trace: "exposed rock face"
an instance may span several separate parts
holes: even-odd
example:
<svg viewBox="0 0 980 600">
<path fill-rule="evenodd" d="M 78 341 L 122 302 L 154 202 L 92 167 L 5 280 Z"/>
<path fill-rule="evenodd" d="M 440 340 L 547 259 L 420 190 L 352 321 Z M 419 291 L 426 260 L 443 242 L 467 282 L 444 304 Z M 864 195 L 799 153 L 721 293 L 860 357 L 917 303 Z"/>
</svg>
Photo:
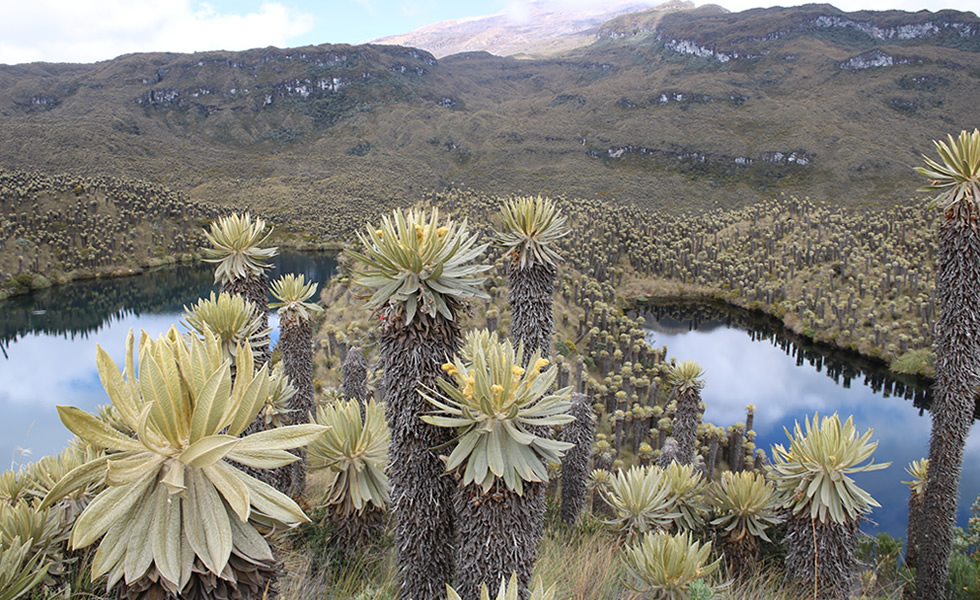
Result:
<svg viewBox="0 0 980 600">
<path fill-rule="evenodd" d="M 651 157 L 669 158 L 679 161 L 685 161 L 701 163 L 709 163 L 720 166 L 731 167 L 746 167 L 758 162 L 784 166 L 789 165 L 807 166 L 812 162 L 811 156 L 803 149 L 788 151 L 765 151 L 755 158 L 747 156 L 727 156 L 708 153 L 696 150 L 673 148 L 654 148 L 637 145 L 611 146 L 605 152 L 594 150 L 588 150 L 587 155 L 594 158 L 620 159 L 630 155 L 643 155 Z"/>
<path fill-rule="evenodd" d="M 829 5 L 807 5 L 802 7 L 786 9 L 755 9 L 737 13 L 725 13 L 705 7 L 690 11 L 663 14 L 653 10 L 617 18 L 603 25 L 597 34 L 597 39 L 616 39 L 638 35 L 653 35 L 668 51 L 712 59 L 724 63 L 734 60 L 759 58 L 766 53 L 766 43 L 794 36 L 839 30 L 848 30 L 867 36 L 872 41 L 904 42 L 918 40 L 933 40 L 943 45 L 959 45 L 974 42 L 980 47 L 980 20 L 974 14 L 947 10 L 931 13 L 927 11 L 912 13 L 898 11 L 845 13 Z M 772 18 L 774 10 L 783 11 L 781 18 Z"/>
<path fill-rule="evenodd" d="M 923 62 L 921 59 L 910 57 L 903 57 L 890 54 L 879 49 L 873 49 L 842 62 L 838 65 L 841 70 L 857 71 L 871 68 L 888 67 L 896 65 L 919 64 Z"/>
</svg>

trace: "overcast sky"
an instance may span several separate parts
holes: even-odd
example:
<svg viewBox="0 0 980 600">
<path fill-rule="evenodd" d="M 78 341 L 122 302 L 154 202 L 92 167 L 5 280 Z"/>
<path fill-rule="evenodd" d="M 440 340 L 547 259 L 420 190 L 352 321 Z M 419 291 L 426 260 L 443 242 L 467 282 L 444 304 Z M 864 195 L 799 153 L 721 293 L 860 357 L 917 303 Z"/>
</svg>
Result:
<svg viewBox="0 0 980 600">
<path fill-rule="evenodd" d="M 518 16 L 525 13 L 529 0 L 333 0 L 211 0 L 206 2 L 197 0 L 0 0 L 0 63 L 11 64 L 38 61 L 63 62 L 91 62 L 110 59 L 125 53 L 160 51 L 187 52 L 214 50 L 238 50 L 268 46 L 289 47 L 326 43 L 355 43 L 408 31 L 439 21 L 500 13 Z M 979 0 L 886 0 L 840 0 L 832 4 L 845 11 L 899 9 L 912 11 L 945 8 L 977 12 Z M 720 0 L 716 3 L 732 11 L 772 5 L 763 0 Z M 585 0 L 537 0 L 542 3 L 582 8 L 599 3 Z M 631 0 L 635 3 L 658 4 L 656 0 Z M 789 1 L 782 5 L 797 5 L 805 2 Z M 612 0 L 600 0 L 606 6 Z"/>
</svg>

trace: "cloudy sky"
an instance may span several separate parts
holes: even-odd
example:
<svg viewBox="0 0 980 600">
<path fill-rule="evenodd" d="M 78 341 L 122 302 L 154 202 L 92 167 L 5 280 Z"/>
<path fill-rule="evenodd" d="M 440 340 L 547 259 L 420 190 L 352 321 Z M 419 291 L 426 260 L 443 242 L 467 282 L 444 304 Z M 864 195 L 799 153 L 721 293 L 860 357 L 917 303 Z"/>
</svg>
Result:
<svg viewBox="0 0 980 600">
<path fill-rule="evenodd" d="M 38 61 L 63 62 L 91 62 L 110 59 L 125 53 L 157 51 L 189 52 L 224 49 L 233 50 L 270 46 L 289 47 L 325 43 L 355 43 L 393 34 L 404 33 L 430 23 L 503 12 L 515 16 L 525 14 L 530 0 L 311 0 L 33 0 L 0 0 L 0 63 L 9 64 Z M 882 0 L 840 0 L 832 4 L 846 11 L 899 9 L 912 11 L 945 8 L 977 11 L 977 0 Z M 772 4 L 764 0 L 720 0 L 716 3 L 734 11 Z M 596 4 L 596 0 L 536 0 L 540 3 L 584 8 Z M 631 3 L 657 4 L 657 0 L 635 0 Z M 782 5 L 804 4 L 791 0 Z"/>
</svg>

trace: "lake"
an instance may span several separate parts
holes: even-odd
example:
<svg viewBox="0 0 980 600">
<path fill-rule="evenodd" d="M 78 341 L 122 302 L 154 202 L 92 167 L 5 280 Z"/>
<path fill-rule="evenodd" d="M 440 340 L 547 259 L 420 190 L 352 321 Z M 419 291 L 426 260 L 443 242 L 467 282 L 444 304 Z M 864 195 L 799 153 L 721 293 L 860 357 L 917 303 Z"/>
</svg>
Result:
<svg viewBox="0 0 980 600">
<path fill-rule="evenodd" d="M 96 346 L 100 344 L 121 367 L 125 360 L 125 338 L 131 328 L 138 336 L 141 329 L 155 337 L 179 322 L 184 308 L 215 290 L 212 265 L 200 263 L 165 267 L 132 277 L 83 281 L 48 289 L 0 302 L 0 410 L 4 416 L 0 429 L 0 468 L 12 468 L 62 451 L 72 435 L 59 421 L 56 405 L 72 405 L 91 412 L 108 401 L 99 379 L 95 364 Z M 336 271 L 335 254 L 285 252 L 274 260 L 270 281 L 283 272 L 301 274 L 322 284 Z M 270 314 L 270 325 L 276 327 L 278 320 L 274 312 Z"/>
<path fill-rule="evenodd" d="M 782 429 L 814 413 L 852 415 L 861 431 L 872 427 L 877 441 L 876 462 L 893 462 L 889 469 L 858 475 L 854 478 L 884 506 L 871 515 L 877 525 L 865 524 L 864 531 L 882 531 L 904 539 L 908 493 L 901 481 L 909 478 L 904 470 L 910 461 L 927 455 L 930 430 L 928 387 L 913 378 L 897 379 L 876 362 L 812 345 L 785 332 L 764 316 L 717 306 L 677 303 L 653 307 L 646 316 L 651 345 L 668 347 L 668 356 L 698 361 L 707 373 L 702 397 L 707 405 L 705 419 L 725 427 L 745 418 L 744 406 L 755 403 L 757 443 L 771 457 L 770 444 L 788 442 Z M 59 421 L 55 406 L 68 403 L 92 412 L 107 401 L 95 368 L 96 344 L 100 345 L 122 366 L 126 331 L 143 329 L 155 337 L 179 321 L 184 308 L 214 290 L 212 266 L 201 264 L 166 267 L 134 277 L 79 282 L 0 302 L 0 406 L 4 419 L 0 429 L 0 459 L 5 470 L 63 450 L 71 435 Z M 300 273 L 321 283 L 334 273 L 336 265 L 332 254 L 286 253 L 278 258 L 272 278 L 280 272 Z M 980 436 L 975 429 L 970 438 L 965 460 L 958 522 L 965 526 L 973 500 L 980 494 Z"/>
<path fill-rule="evenodd" d="M 878 441 L 875 463 L 892 462 L 890 468 L 851 476 L 883 506 L 873 511 L 870 522 L 861 528 L 870 533 L 882 531 L 896 537 L 906 538 L 908 488 L 900 482 L 910 479 L 904 468 L 912 461 L 928 456 L 931 420 L 925 409 L 931 399 L 926 382 L 912 378 L 898 378 L 880 364 L 866 358 L 815 345 L 786 331 L 766 316 L 721 306 L 698 303 L 663 303 L 647 312 L 648 341 L 656 347 L 667 345 L 668 357 L 697 361 L 705 371 L 705 386 L 701 393 L 706 409 L 704 419 L 724 427 L 745 420 L 745 405 L 756 404 L 754 428 L 757 433 L 756 445 L 772 459 L 771 444 L 789 445 L 784 428 L 792 432 L 795 421 L 818 413 L 823 417 L 838 413 L 842 421 L 851 415 L 860 433 L 873 428 L 872 440 Z M 964 460 L 957 523 L 965 528 L 971 507 L 980 492 L 980 433 L 976 428 L 971 432 Z"/>
</svg>

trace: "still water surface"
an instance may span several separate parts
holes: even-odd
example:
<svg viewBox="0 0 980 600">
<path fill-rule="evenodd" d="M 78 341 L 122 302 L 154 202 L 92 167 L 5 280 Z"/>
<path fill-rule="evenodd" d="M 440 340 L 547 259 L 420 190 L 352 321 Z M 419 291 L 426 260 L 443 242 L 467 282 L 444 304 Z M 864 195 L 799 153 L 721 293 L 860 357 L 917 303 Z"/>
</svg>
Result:
<svg viewBox="0 0 980 600">
<path fill-rule="evenodd" d="M 157 336 L 179 322 L 185 305 L 190 305 L 213 291 L 213 266 L 201 263 L 163 268 L 134 277 L 79 282 L 0 302 L 0 470 L 17 467 L 41 457 L 59 453 L 73 435 L 58 420 L 56 406 L 68 404 L 92 411 L 108 401 L 99 379 L 95 364 L 96 346 L 100 344 L 121 367 L 125 360 L 124 349 L 127 332 L 131 329 Z M 301 274 L 322 284 L 334 273 L 336 263 L 333 253 L 286 253 L 276 258 L 270 280 L 281 272 Z M 269 326 L 277 326 L 278 318 L 272 312 Z"/>
<path fill-rule="evenodd" d="M 794 421 L 815 413 L 853 415 L 860 432 L 871 427 L 879 444 L 875 457 L 877 462 L 893 462 L 891 468 L 855 477 L 883 506 L 871 515 L 877 526 L 866 524 L 865 531 L 881 531 L 904 538 L 907 512 L 906 464 L 927 455 L 930 429 L 927 387 L 915 380 L 896 381 L 884 368 L 860 357 L 837 354 L 826 348 L 814 348 L 780 330 L 766 319 L 720 307 L 676 304 L 652 309 L 646 318 L 651 344 L 668 346 L 668 356 L 698 361 L 706 372 L 706 386 L 702 392 L 708 420 L 723 427 L 745 419 L 745 405 L 756 404 L 757 445 L 771 455 L 770 444 L 788 442 L 782 428 L 792 429 Z M 71 436 L 58 419 L 55 405 L 70 404 L 92 412 L 107 401 L 95 368 L 96 344 L 101 345 L 121 365 L 124 360 L 124 341 L 129 328 L 156 336 L 178 322 L 184 307 L 213 291 L 213 268 L 203 264 L 171 267 L 130 278 L 81 282 L 0 303 L 0 469 L 18 466 L 62 450 Z M 333 274 L 336 262 L 331 254 L 286 253 L 277 260 L 274 278 L 280 272 L 302 273 L 309 279 L 323 282 Z M 964 465 L 958 522 L 965 525 L 972 502 L 980 492 L 980 434 L 975 429 L 969 440 Z"/>
<path fill-rule="evenodd" d="M 876 463 L 892 462 L 889 468 L 852 477 L 882 505 L 862 528 L 866 532 L 884 532 L 904 539 L 906 534 L 908 489 L 901 482 L 910 478 L 904 469 L 910 462 L 928 455 L 931 420 L 924 408 L 929 401 L 928 385 L 910 378 L 899 381 L 881 365 L 859 357 L 817 347 L 786 332 L 766 318 L 717 306 L 672 303 L 653 308 L 647 316 L 648 339 L 655 346 L 667 345 L 669 357 L 697 361 L 705 371 L 705 385 L 701 396 L 706 405 L 705 419 L 723 427 L 745 420 L 745 405 L 756 404 L 754 428 L 757 433 L 756 445 L 772 459 L 771 444 L 789 445 L 784 427 L 792 432 L 794 423 L 817 413 L 825 417 L 837 412 L 843 421 L 851 415 L 860 433 L 873 428 L 878 447 L 873 457 Z M 965 527 L 971 506 L 980 492 L 980 433 L 975 426 L 969 439 L 964 461 L 957 523 Z"/>
</svg>

